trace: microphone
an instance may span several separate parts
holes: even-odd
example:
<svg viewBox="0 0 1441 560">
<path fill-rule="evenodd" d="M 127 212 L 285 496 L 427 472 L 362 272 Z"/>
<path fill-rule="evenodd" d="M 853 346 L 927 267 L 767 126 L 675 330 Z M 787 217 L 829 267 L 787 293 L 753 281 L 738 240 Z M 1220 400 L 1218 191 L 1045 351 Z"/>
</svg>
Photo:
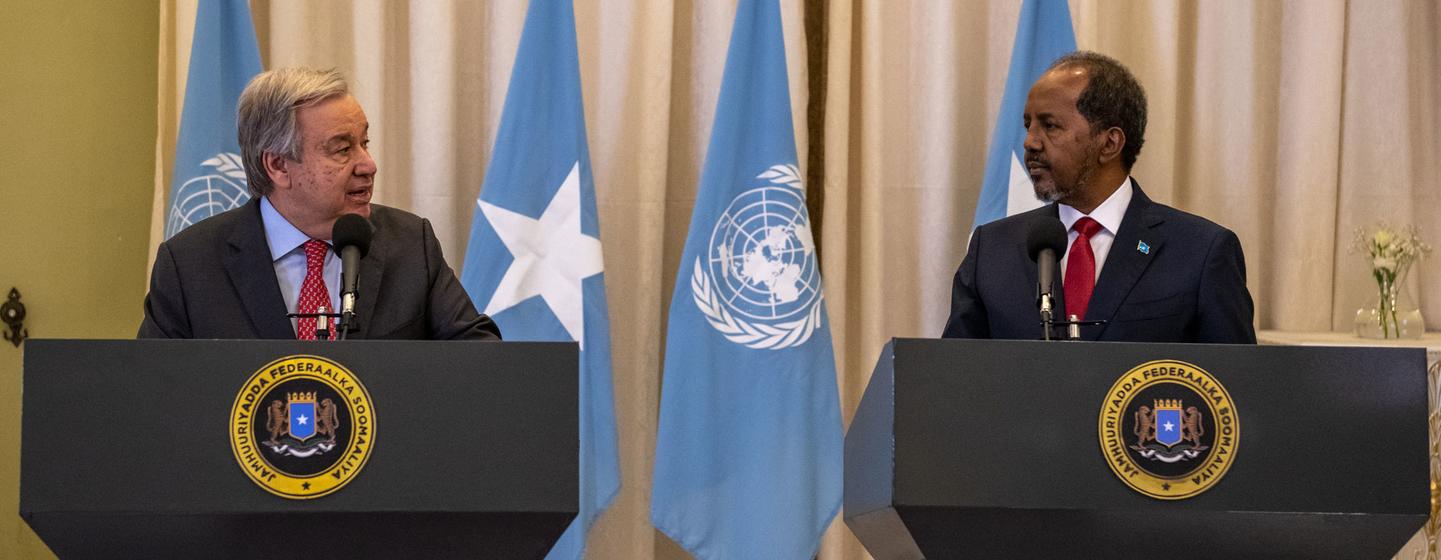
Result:
<svg viewBox="0 0 1441 560">
<path fill-rule="evenodd" d="M 1065 227 L 1058 219 L 1047 217 L 1039 217 L 1028 224 L 1026 240 L 1027 249 L 1030 259 L 1037 263 L 1038 277 L 1037 296 L 1043 327 L 1043 339 L 1050 340 L 1051 325 L 1053 321 L 1053 282 L 1058 266 L 1059 255 L 1064 252 L 1067 239 Z"/>
<path fill-rule="evenodd" d="M 373 228 L 369 221 L 357 214 L 347 214 L 340 217 L 335 223 L 332 230 L 332 247 L 341 256 L 342 270 L 341 317 L 337 326 L 342 340 L 353 325 L 355 301 L 357 296 L 357 283 L 360 261 L 368 253 L 373 235 Z"/>
</svg>

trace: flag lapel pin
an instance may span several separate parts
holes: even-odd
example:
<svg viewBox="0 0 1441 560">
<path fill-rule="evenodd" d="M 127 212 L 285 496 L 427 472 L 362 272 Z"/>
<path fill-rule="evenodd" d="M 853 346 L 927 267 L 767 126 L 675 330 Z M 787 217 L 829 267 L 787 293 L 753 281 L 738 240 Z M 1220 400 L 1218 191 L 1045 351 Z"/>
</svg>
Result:
<svg viewBox="0 0 1441 560">
<path fill-rule="evenodd" d="M 1143 241 L 1138 241 L 1138 244 L 1136 248 L 1140 253 L 1149 255 L 1150 251 L 1150 246 Z"/>
</svg>

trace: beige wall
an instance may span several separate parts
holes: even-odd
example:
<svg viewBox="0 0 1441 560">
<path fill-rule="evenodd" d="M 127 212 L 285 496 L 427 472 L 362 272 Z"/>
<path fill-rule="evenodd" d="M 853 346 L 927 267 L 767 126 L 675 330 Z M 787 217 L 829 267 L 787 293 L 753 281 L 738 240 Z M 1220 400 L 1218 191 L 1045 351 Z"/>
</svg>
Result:
<svg viewBox="0 0 1441 560">
<path fill-rule="evenodd" d="M 29 335 L 41 338 L 131 338 L 141 318 L 154 166 L 158 6 L 145 1 L 97 2 L 74 0 L 7 0 L 0 21 L 0 192 L 0 298 L 16 286 L 27 309 Z M 18 516 L 19 443 L 22 348 L 0 341 L 0 558 L 46 557 L 50 554 Z"/>
</svg>

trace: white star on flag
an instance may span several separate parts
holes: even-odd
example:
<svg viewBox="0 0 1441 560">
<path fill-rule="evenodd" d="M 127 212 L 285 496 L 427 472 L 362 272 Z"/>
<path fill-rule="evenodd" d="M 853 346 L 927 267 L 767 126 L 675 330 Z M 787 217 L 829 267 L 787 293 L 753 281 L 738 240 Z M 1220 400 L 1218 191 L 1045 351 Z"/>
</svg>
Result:
<svg viewBox="0 0 1441 560">
<path fill-rule="evenodd" d="M 572 339 L 584 349 L 584 331 L 582 281 L 604 271 L 600 239 L 581 233 L 579 162 L 577 161 L 538 220 L 478 199 L 479 207 L 514 259 L 502 278 L 484 312 L 492 316 L 539 294 Z"/>
<path fill-rule="evenodd" d="M 1174 424 L 1170 422 L 1166 422 L 1163 426 L 1164 426 L 1166 432 L 1172 431 Z"/>
<path fill-rule="evenodd" d="M 302 415 L 298 417 L 297 422 L 300 425 L 306 425 L 308 420 L 308 416 Z"/>
</svg>

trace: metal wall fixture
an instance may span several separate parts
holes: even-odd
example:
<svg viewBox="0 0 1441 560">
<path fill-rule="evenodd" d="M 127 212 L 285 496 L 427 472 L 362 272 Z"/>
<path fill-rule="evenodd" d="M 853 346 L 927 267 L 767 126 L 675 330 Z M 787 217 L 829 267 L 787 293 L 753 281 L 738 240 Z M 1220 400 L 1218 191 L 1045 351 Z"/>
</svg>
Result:
<svg viewBox="0 0 1441 560">
<path fill-rule="evenodd" d="M 3 338 L 18 348 L 28 336 L 28 329 L 24 329 L 23 324 L 26 314 L 26 310 L 24 304 L 20 302 L 20 294 L 16 288 L 12 287 L 5 302 L 0 305 L 0 317 L 8 327 L 8 331 L 3 333 Z"/>
</svg>

